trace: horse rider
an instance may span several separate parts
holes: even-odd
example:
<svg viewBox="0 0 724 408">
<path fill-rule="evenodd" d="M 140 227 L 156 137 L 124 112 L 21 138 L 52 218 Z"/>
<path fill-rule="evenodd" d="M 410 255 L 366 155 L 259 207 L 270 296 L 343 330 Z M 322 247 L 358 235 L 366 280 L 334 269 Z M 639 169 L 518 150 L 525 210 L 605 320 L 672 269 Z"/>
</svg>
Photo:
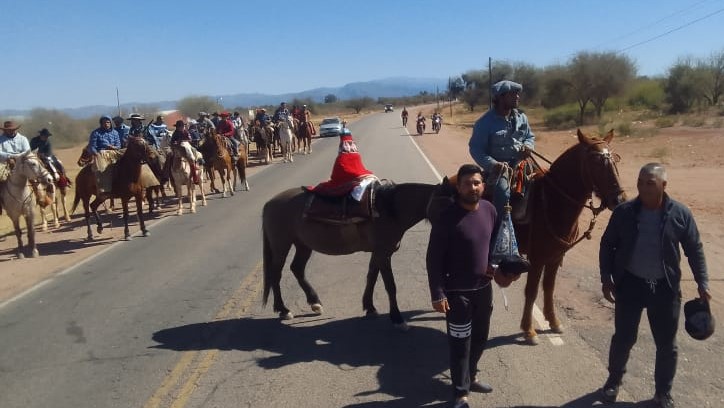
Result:
<svg viewBox="0 0 724 408">
<path fill-rule="evenodd" d="M 195 120 L 191 119 L 189 123 L 189 127 L 188 131 L 190 136 L 191 142 L 190 141 L 191 145 L 195 148 L 198 148 L 201 140 L 201 135 L 199 131 L 198 124 L 199 123 Z"/>
<path fill-rule="evenodd" d="M 281 102 L 280 106 L 277 108 L 273 116 L 272 121 L 276 124 L 283 120 L 286 120 L 290 114 L 290 113 L 286 106 L 286 102 Z"/>
<path fill-rule="evenodd" d="M 8 160 L 14 160 L 30 151 L 30 145 L 28 139 L 17 131 L 22 126 L 11 120 L 4 122 L 2 129 L 3 133 L 0 136 L 0 183 L 5 182 L 9 176 Z M 2 213 L 2 207 L 0 204 L 0 213 Z"/>
<path fill-rule="evenodd" d="M 304 126 L 304 125 L 308 126 L 310 136 L 311 135 L 316 135 L 316 130 L 314 124 L 311 120 L 311 113 L 306 104 L 302 106 L 299 117 L 300 126 Z"/>
<path fill-rule="evenodd" d="M 211 129 L 216 129 L 216 125 L 211 121 L 209 117 L 210 115 L 206 112 L 203 111 L 198 113 L 198 115 L 199 119 L 197 120 L 198 124 L 198 128 L 201 133 L 203 133 L 208 130 Z"/>
<path fill-rule="evenodd" d="M 163 121 L 163 115 L 158 115 L 155 120 L 155 121 L 148 125 L 146 133 L 147 133 L 146 139 L 150 145 L 158 151 L 162 149 L 163 141 L 168 135 L 168 129 L 166 125 Z"/>
<path fill-rule="evenodd" d="M 273 134 L 274 130 L 270 127 L 271 119 L 267 113 L 265 108 L 260 108 L 257 112 L 255 120 L 261 128 L 265 131 L 268 136 L 267 137 L 271 138 Z"/>
<path fill-rule="evenodd" d="M 170 141 L 171 145 L 177 145 L 181 147 L 184 155 L 191 168 L 191 174 L 193 182 L 197 184 L 199 183 L 199 177 L 197 168 L 196 155 L 194 149 L 191 144 L 192 139 L 189 131 L 185 129 L 186 124 L 181 119 L 175 122 L 175 128 Z M 170 159 L 165 162 L 169 164 L 168 168 L 170 169 Z"/>
<path fill-rule="evenodd" d="M 89 138 L 88 150 L 93 156 L 93 166 L 94 174 L 98 182 L 98 187 L 99 191 L 104 192 L 110 191 L 111 187 L 112 178 L 106 171 L 107 167 L 116 162 L 120 156 L 118 151 L 121 147 L 120 137 L 117 131 L 113 129 L 111 117 L 107 115 L 104 115 L 99 118 L 99 127 L 92 132 Z"/>
<path fill-rule="evenodd" d="M 502 216 L 504 208 L 510 201 L 510 187 L 512 171 L 521 161 L 527 159 L 534 149 L 535 136 L 530 128 L 527 116 L 522 111 L 518 110 L 522 85 L 507 79 L 493 84 L 491 91 L 493 98 L 493 107 L 477 120 L 473 128 L 473 132 L 469 142 L 469 151 L 474 161 L 484 169 L 488 186 L 493 188 L 493 202 L 498 212 L 498 217 Z"/>
<path fill-rule="evenodd" d="M 239 141 L 234 137 L 235 131 L 234 125 L 230 117 L 229 112 L 224 111 L 220 113 L 221 119 L 217 126 L 217 133 L 225 137 L 227 141 L 227 146 L 230 146 L 231 154 L 234 159 L 238 159 L 239 155 Z"/>
<path fill-rule="evenodd" d="M 238 111 L 234 111 L 232 118 L 232 121 L 234 129 L 234 138 L 242 143 L 246 146 L 248 145 L 248 138 L 246 132 L 246 124 L 243 118 Z"/>
<path fill-rule="evenodd" d="M 116 130 L 119 135 L 120 140 L 122 148 L 126 147 L 128 138 L 130 131 L 130 127 L 124 123 L 124 118 L 120 116 L 116 116 L 112 118 L 114 126 L 115 131 Z"/>
<path fill-rule="evenodd" d="M 215 125 L 213 126 L 218 127 L 219 123 L 222 119 L 220 117 L 218 112 L 213 112 L 212 114 L 212 118 L 209 120 Z"/>
<path fill-rule="evenodd" d="M 145 119 L 141 114 L 136 113 L 129 115 L 128 120 L 132 121 L 129 130 L 129 136 L 133 135 L 135 137 L 143 135 L 144 131 L 144 127 L 143 122 Z M 121 139 L 121 145 L 125 147 L 127 144 L 127 140 Z M 127 135 L 126 139 L 129 137 Z"/>
<path fill-rule="evenodd" d="M 45 163 L 51 174 L 56 182 L 70 183 L 70 180 L 66 177 L 66 173 L 63 165 L 57 157 L 53 153 L 51 144 L 49 138 L 53 134 L 46 128 L 39 130 L 39 134 L 30 140 L 30 147 L 31 151 L 37 151 L 38 157 Z"/>
</svg>

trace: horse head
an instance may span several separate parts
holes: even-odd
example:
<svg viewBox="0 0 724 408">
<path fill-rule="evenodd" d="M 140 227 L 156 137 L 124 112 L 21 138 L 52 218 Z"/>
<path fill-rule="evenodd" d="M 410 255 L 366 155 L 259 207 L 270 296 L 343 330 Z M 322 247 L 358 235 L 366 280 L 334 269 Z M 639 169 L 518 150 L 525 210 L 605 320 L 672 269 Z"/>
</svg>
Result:
<svg viewBox="0 0 724 408">
<path fill-rule="evenodd" d="M 591 137 L 587 136 L 579 129 L 577 133 L 580 144 L 585 147 L 583 151 L 584 156 L 581 161 L 581 173 L 593 192 L 601 199 L 601 206 L 612 210 L 619 204 L 626 200 L 626 196 L 621 186 L 619 173 L 617 168 L 617 164 L 620 160 L 620 156 L 612 151 L 610 144 L 614 136 L 613 130 L 610 130 L 603 138 Z"/>
<path fill-rule="evenodd" d="M 79 167 L 83 167 L 91 163 L 93 159 L 93 155 L 90 151 L 87 146 L 82 149 L 81 154 L 78 160 L 77 159 L 77 164 Z"/>
<path fill-rule="evenodd" d="M 126 150 L 123 156 L 136 162 L 147 162 L 151 160 L 156 153 L 144 139 L 139 137 L 133 137 L 128 139 Z"/>
<path fill-rule="evenodd" d="M 18 158 L 13 168 L 13 173 L 20 175 L 26 179 L 36 181 L 46 186 L 53 186 L 53 179 L 43 163 L 38 156 L 31 152 L 27 152 Z"/>
</svg>

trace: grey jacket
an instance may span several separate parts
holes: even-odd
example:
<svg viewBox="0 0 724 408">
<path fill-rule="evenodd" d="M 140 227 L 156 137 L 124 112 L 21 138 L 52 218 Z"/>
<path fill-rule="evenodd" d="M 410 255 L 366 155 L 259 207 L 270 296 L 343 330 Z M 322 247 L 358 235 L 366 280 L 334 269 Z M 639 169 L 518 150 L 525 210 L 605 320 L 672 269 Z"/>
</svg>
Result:
<svg viewBox="0 0 724 408">
<path fill-rule="evenodd" d="M 703 248 L 696 223 L 690 210 L 682 204 L 672 199 L 665 193 L 663 205 L 663 216 L 661 232 L 662 260 L 666 279 L 670 287 L 676 291 L 680 290 L 681 272 L 680 265 L 681 257 L 679 246 L 683 249 L 696 281 L 700 289 L 708 289 L 708 276 Z M 608 225 L 601 239 L 599 258 L 601 279 L 602 283 L 611 282 L 619 282 L 632 257 L 638 233 L 638 216 L 643 203 L 637 198 L 620 205 L 614 210 Z"/>
</svg>

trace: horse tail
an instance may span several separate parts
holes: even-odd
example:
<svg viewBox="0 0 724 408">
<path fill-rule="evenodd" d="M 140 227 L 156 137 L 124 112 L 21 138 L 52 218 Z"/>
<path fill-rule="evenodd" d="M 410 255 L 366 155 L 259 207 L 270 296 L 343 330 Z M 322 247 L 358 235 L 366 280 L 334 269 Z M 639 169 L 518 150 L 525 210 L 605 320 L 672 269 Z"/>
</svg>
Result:
<svg viewBox="0 0 724 408">
<path fill-rule="evenodd" d="M 267 233 L 264 228 L 262 232 L 263 234 L 263 290 L 262 305 L 266 306 L 271 287 L 272 277 L 272 254 L 271 245 Z"/>
<path fill-rule="evenodd" d="M 74 214 L 79 203 L 81 199 L 79 192 L 78 182 L 76 182 L 76 186 L 75 190 L 74 199 L 72 207 L 70 214 L 72 215 Z"/>
</svg>

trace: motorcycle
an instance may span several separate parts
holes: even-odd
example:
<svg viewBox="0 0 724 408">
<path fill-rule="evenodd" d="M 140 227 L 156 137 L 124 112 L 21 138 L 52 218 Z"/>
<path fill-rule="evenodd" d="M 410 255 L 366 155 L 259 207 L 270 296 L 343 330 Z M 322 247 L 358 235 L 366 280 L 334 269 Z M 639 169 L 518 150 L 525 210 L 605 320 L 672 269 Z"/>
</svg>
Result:
<svg viewBox="0 0 724 408">
<path fill-rule="evenodd" d="M 416 129 L 418 134 L 421 135 L 424 133 L 425 129 L 425 122 L 423 117 L 422 119 L 418 119 L 417 122 Z"/>
<path fill-rule="evenodd" d="M 432 119 L 432 127 L 436 134 L 439 133 L 439 132 L 441 128 L 441 118 L 437 117 Z"/>
</svg>

